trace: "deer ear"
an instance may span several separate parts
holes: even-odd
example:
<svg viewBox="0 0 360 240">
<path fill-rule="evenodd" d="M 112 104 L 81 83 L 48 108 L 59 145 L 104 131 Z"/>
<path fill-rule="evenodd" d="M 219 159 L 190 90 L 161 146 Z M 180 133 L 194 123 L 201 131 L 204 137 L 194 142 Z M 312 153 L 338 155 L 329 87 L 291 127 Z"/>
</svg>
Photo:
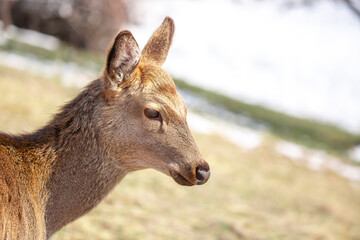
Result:
<svg viewBox="0 0 360 240">
<path fill-rule="evenodd" d="M 106 82 L 107 87 L 114 91 L 119 88 L 120 83 L 126 80 L 130 77 L 137 65 L 139 61 L 140 57 L 140 50 L 137 43 L 132 34 L 129 31 L 125 30 L 119 33 L 116 37 L 113 44 L 108 53 L 106 66 L 105 73 L 107 84 Z"/>
<path fill-rule="evenodd" d="M 166 17 L 163 22 L 161 26 L 156 30 L 142 51 L 142 59 L 146 62 L 150 62 L 158 66 L 162 66 L 166 59 L 172 40 L 175 28 L 174 23 L 172 19 L 168 17 Z"/>
</svg>

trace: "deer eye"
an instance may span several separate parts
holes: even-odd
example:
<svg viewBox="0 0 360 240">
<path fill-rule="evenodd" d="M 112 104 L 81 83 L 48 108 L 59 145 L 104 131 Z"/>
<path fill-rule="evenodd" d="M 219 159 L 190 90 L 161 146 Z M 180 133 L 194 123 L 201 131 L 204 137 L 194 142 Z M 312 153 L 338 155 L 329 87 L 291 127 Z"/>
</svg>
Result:
<svg viewBox="0 0 360 240">
<path fill-rule="evenodd" d="M 158 111 L 151 109 L 146 108 L 144 111 L 145 116 L 150 119 L 154 119 L 156 120 L 160 119 L 160 113 Z"/>
</svg>

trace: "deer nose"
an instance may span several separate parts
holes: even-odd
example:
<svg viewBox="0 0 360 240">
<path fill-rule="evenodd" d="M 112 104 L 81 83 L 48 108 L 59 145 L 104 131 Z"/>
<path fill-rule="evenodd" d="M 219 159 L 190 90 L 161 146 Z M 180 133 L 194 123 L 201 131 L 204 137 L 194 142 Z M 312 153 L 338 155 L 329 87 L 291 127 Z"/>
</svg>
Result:
<svg viewBox="0 0 360 240">
<path fill-rule="evenodd" d="M 205 164 L 199 165 L 196 169 L 196 173 L 197 185 L 201 185 L 207 182 L 210 176 L 210 169 L 208 164 L 206 162 Z"/>
</svg>

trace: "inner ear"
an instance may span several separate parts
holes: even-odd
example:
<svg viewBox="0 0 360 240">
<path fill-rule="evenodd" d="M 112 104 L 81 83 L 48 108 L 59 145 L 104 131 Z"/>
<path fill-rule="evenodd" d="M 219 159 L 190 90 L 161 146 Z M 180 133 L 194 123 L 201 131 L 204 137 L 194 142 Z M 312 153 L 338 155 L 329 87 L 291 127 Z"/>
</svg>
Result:
<svg viewBox="0 0 360 240">
<path fill-rule="evenodd" d="M 172 19 L 168 17 L 166 17 L 163 22 L 161 26 L 156 30 L 142 51 L 141 56 L 142 54 L 142 61 L 149 62 L 161 67 L 165 61 L 171 44 L 174 33 L 175 28 L 174 23 Z"/>
<path fill-rule="evenodd" d="M 120 83 L 126 80 L 130 77 L 137 65 L 139 61 L 140 57 L 140 50 L 137 43 L 132 34 L 129 31 L 125 30 L 119 33 L 116 37 L 111 48 L 110 49 L 108 54 L 105 72 L 107 84 L 106 84 L 111 90 L 115 90 L 119 88 Z"/>
</svg>

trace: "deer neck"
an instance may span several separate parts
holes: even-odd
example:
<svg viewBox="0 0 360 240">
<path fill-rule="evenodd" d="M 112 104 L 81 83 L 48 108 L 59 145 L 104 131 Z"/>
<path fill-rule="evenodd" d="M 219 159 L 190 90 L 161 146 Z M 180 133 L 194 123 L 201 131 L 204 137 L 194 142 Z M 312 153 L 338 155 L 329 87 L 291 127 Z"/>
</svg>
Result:
<svg viewBox="0 0 360 240">
<path fill-rule="evenodd" d="M 101 116 L 101 104 L 103 104 L 101 93 L 102 89 L 101 82 L 97 81 L 89 87 L 75 99 L 70 103 L 64 107 L 63 111 L 57 115 L 47 128 L 52 132 L 52 148 L 55 154 L 52 166 L 52 170 L 46 185 L 47 196 L 48 196 L 45 212 L 47 236 L 49 237 L 55 232 L 67 224 L 83 215 L 96 206 L 126 174 L 127 170 L 118 165 L 114 166 L 110 156 L 108 156 L 106 147 L 102 145 L 100 133 L 100 127 L 98 123 Z"/>
</svg>

